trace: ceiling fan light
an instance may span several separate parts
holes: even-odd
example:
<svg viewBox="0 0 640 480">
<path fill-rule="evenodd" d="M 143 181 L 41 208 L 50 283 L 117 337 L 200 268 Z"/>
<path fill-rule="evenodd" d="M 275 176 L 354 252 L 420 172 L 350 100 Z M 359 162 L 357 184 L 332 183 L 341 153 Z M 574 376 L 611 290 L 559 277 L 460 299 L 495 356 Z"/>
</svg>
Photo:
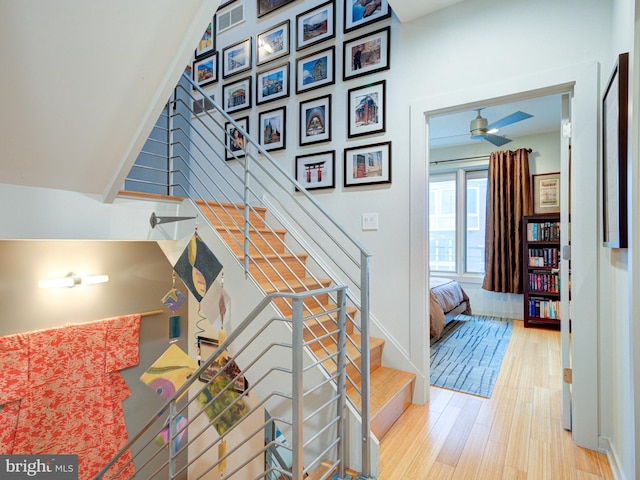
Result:
<svg viewBox="0 0 640 480">
<path fill-rule="evenodd" d="M 490 134 L 495 134 L 499 132 L 499 129 L 497 128 L 493 128 L 489 130 L 485 133 Z"/>
</svg>

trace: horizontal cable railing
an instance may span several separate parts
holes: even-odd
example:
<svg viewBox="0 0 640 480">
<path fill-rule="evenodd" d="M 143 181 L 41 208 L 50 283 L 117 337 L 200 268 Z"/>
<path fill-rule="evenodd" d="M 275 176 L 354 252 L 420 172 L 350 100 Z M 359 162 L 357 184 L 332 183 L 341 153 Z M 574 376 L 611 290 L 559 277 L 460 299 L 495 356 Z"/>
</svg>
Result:
<svg viewBox="0 0 640 480">
<path fill-rule="evenodd" d="M 314 376 L 313 362 L 303 352 L 318 340 L 305 341 L 303 325 L 305 321 L 303 302 L 312 295 L 331 293 L 339 300 L 334 313 L 338 320 L 338 343 L 343 346 L 346 341 L 345 286 L 303 293 L 275 294 L 266 296 L 211 354 L 140 431 L 127 442 L 116 456 L 96 475 L 95 479 L 205 478 L 210 471 L 217 470 L 221 479 L 300 479 L 328 462 L 333 466 L 322 478 L 327 479 L 335 472 L 343 479 L 345 470 L 345 364 L 344 347 L 332 354 L 339 367 L 333 376 L 319 382 Z M 271 317 L 266 310 L 276 299 L 288 298 L 292 304 L 291 316 Z M 286 451 L 291 459 L 290 465 L 268 460 L 279 450 Z M 272 437 L 265 439 L 265 430 L 286 432 L 282 439 Z M 277 342 L 265 342 L 264 338 L 279 338 Z M 283 441 L 287 433 L 292 441 Z M 272 416 L 264 412 L 279 412 Z"/>
<path fill-rule="evenodd" d="M 161 148 L 164 137 L 171 166 L 169 189 L 171 195 L 188 198 L 203 214 L 207 221 L 235 254 L 245 270 L 267 294 L 283 291 L 290 292 L 317 290 L 335 284 L 347 285 L 348 316 L 349 372 L 347 380 L 350 389 L 355 392 L 351 397 L 362 419 L 363 472 L 366 476 L 370 467 L 369 434 L 370 427 L 369 384 L 370 361 L 369 354 L 369 253 L 277 160 L 211 98 L 209 103 L 212 109 L 195 114 L 193 104 L 206 95 L 189 77 L 184 76 L 157 127 L 146 146 L 151 152 L 139 166 L 137 161 L 124 185 L 130 190 L 145 191 L 150 160 Z M 323 355 L 328 355 L 337 348 L 330 324 L 336 323 L 329 313 L 336 300 L 329 295 L 309 299 L 303 306 L 310 319 L 305 325 L 307 335 L 324 338 L 315 348 Z M 276 305 L 285 316 L 292 309 L 289 300 L 279 300 Z M 330 374 L 336 367 L 336 362 L 330 358 L 322 364 Z M 240 141 L 232 136 L 231 131 L 239 133 Z"/>
</svg>

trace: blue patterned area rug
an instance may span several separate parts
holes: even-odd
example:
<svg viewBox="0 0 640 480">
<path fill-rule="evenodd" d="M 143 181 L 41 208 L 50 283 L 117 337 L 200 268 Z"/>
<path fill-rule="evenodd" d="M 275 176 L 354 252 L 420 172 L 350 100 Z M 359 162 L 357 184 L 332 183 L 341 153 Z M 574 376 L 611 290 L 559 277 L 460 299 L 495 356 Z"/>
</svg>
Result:
<svg viewBox="0 0 640 480">
<path fill-rule="evenodd" d="M 439 340 L 431 340 L 430 369 L 430 381 L 431 385 L 489 398 L 491 397 L 511 335 L 513 324 L 511 319 L 488 316 L 473 316 L 460 314 L 446 325 Z"/>
</svg>

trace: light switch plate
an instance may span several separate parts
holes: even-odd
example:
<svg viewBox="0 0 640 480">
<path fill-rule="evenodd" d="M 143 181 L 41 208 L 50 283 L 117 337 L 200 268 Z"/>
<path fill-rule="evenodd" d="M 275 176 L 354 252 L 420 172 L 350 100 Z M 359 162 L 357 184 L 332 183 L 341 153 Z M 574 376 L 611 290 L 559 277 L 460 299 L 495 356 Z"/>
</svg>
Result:
<svg viewBox="0 0 640 480">
<path fill-rule="evenodd" d="M 369 230 L 378 230 L 378 213 L 362 213 L 362 231 Z"/>
</svg>

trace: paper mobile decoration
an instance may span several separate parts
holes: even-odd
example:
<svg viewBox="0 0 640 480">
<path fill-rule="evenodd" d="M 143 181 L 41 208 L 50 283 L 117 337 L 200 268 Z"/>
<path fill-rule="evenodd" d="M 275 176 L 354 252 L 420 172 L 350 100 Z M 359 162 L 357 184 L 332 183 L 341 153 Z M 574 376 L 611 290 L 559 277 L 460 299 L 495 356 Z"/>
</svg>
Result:
<svg viewBox="0 0 640 480">
<path fill-rule="evenodd" d="M 204 242 L 196 231 L 175 265 L 174 269 L 194 296 L 200 302 L 222 269 L 222 265 L 213 253 Z"/>
<path fill-rule="evenodd" d="M 141 375 L 140 380 L 152 388 L 165 400 L 169 400 L 198 368 L 197 362 L 193 359 L 174 343 Z"/>
<path fill-rule="evenodd" d="M 173 313 L 185 302 L 186 298 L 184 294 L 175 288 L 172 288 L 162 299 L 164 305 L 168 307 Z"/>
</svg>

